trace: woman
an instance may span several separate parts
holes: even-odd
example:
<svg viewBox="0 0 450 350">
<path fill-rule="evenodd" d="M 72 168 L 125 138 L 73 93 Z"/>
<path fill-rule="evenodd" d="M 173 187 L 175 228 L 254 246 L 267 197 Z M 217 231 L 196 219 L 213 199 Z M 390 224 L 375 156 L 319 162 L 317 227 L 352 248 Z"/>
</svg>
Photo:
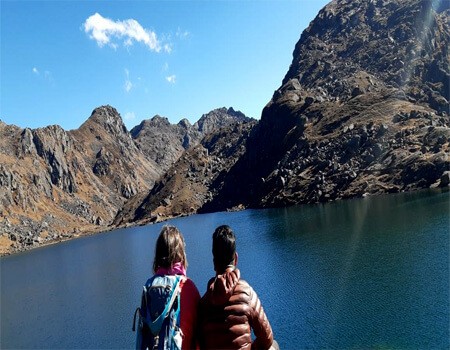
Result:
<svg viewBox="0 0 450 350">
<path fill-rule="evenodd" d="M 179 230 L 173 226 L 164 226 L 161 231 L 156 243 L 153 267 L 155 275 L 147 281 L 146 286 L 148 290 L 156 276 L 168 277 L 176 275 L 180 277 L 180 286 L 181 290 L 180 299 L 180 313 L 179 311 L 180 326 L 182 333 L 182 349 L 193 349 L 198 348 L 196 335 L 197 313 L 197 308 L 200 297 L 199 292 L 193 281 L 186 277 L 187 261 L 185 251 L 185 242 L 183 237 Z"/>
</svg>

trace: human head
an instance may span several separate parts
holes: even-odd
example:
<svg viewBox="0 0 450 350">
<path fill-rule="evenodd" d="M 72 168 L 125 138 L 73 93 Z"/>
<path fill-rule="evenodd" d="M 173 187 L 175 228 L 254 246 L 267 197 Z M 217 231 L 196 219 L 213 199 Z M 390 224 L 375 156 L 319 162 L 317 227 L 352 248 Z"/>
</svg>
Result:
<svg viewBox="0 0 450 350">
<path fill-rule="evenodd" d="M 172 267 L 174 263 L 180 262 L 187 269 L 187 261 L 185 253 L 185 243 L 184 238 L 180 231 L 174 226 L 167 225 L 162 228 L 156 243 L 155 250 L 155 255 L 153 265 L 153 269 L 156 274 L 157 269 L 161 267 L 164 268 L 168 268 Z"/>
<path fill-rule="evenodd" d="M 230 227 L 226 225 L 221 226 L 217 227 L 213 234 L 213 240 L 212 249 L 214 265 L 214 268 L 217 274 L 221 274 L 226 270 L 229 265 L 236 265 L 236 239 L 234 234 Z"/>
</svg>

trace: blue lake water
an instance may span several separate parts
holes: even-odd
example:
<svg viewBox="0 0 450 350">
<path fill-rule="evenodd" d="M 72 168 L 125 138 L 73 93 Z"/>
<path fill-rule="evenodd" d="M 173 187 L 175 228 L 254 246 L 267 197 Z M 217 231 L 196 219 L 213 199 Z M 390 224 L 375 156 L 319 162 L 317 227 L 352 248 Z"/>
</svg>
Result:
<svg viewBox="0 0 450 350">
<path fill-rule="evenodd" d="M 236 232 L 241 276 L 252 285 L 260 297 L 281 349 L 325 348 L 330 349 L 390 348 L 399 349 L 448 349 L 450 321 L 449 303 L 450 201 L 449 192 L 426 191 L 287 208 L 198 215 L 169 221 L 182 231 L 187 242 L 188 273 L 203 295 L 208 280 L 212 275 L 211 236 L 215 226 L 228 223 Z M 133 312 L 138 304 L 142 285 L 151 273 L 155 240 L 163 223 L 141 227 L 122 229 L 34 250 L 1 259 L 1 348 L 133 348 L 135 335 L 131 332 Z"/>
</svg>

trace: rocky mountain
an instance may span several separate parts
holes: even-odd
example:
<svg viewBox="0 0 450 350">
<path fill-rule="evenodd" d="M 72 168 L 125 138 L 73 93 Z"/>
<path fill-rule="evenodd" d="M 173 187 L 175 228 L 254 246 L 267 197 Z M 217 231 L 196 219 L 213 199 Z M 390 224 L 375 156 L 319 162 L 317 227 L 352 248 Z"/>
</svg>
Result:
<svg viewBox="0 0 450 350">
<path fill-rule="evenodd" d="M 67 132 L 56 126 L 32 130 L 0 123 L 0 247 L 15 250 L 64 237 L 72 237 L 82 231 L 91 232 L 131 224 L 153 222 L 190 213 L 258 207 L 269 207 L 321 202 L 353 197 L 414 190 L 431 187 L 448 187 L 450 183 L 450 120 L 449 111 L 450 89 L 450 7 L 449 2 L 422 0 L 334 0 L 324 7 L 301 35 L 294 49 L 292 62 L 280 86 L 262 112 L 261 119 L 258 123 L 231 109 L 221 108 L 204 115 L 192 126 L 186 119 L 173 126 L 166 118 L 157 116 L 142 123 L 128 132 L 116 110 L 109 106 L 99 107 L 79 129 Z"/>
<path fill-rule="evenodd" d="M 94 175 L 114 193 L 118 193 L 122 197 L 127 199 L 142 191 L 152 187 L 155 180 L 163 173 L 157 163 L 147 158 L 136 145 L 126 128 L 117 110 L 109 106 L 105 106 L 96 109 L 88 119 L 79 129 L 69 132 L 78 142 L 80 152 L 85 162 L 89 167 Z"/>
<path fill-rule="evenodd" d="M 230 124 L 226 123 L 224 127 L 217 129 L 206 135 L 198 145 L 187 150 L 157 182 L 151 191 L 144 196 L 128 202 L 116 217 L 114 224 L 119 225 L 136 222 L 143 223 L 161 221 L 173 217 L 196 213 L 206 203 L 212 200 L 223 187 L 225 176 L 244 153 L 246 149 L 246 142 L 253 127 L 257 124 L 256 120 L 244 118 L 237 120 Z"/>
<path fill-rule="evenodd" d="M 413 190 L 433 186 L 447 186 L 449 178 L 449 68 L 450 16 L 449 3 L 433 8 L 433 2 L 422 0 L 335 0 L 324 7 L 303 33 L 295 47 L 292 63 L 281 85 L 263 111 L 261 120 L 248 142 L 247 151 L 227 176 L 223 191 L 202 209 L 209 211 L 223 209 L 238 205 L 260 207 L 326 201 L 357 196 Z"/>
<path fill-rule="evenodd" d="M 83 232 L 93 232 L 104 229 L 110 224 L 125 201 L 136 193 L 149 190 L 161 173 L 158 166 L 146 158 L 134 143 L 117 111 L 108 105 L 94 110 L 89 119 L 78 130 L 66 131 L 57 125 L 33 130 L 0 123 L 0 155 L 1 159 L 0 174 L 0 227 L 2 252 L 35 246 L 48 241 L 53 241 L 78 235 Z"/>
<path fill-rule="evenodd" d="M 57 125 L 36 129 L 24 129 L 0 122 L 0 253 L 2 254 L 88 233 L 104 230 L 113 227 L 113 221 L 119 211 L 136 203 L 140 204 L 160 177 L 180 156 L 184 151 L 197 145 L 206 132 L 184 120 L 172 126 L 166 118 L 158 117 L 145 121 L 128 132 L 117 110 L 110 106 L 102 106 L 94 110 L 89 118 L 76 130 L 66 131 Z M 226 125 L 231 125 L 243 117 L 237 111 L 221 108 L 204 115 L 200 119 L 209 126 L 210 131 Z"/>
<path fill-rule="evenodd" d="M 237 122 L 240 123 L 244 123 L 252 121 L 253 119 L 244 115 L 241 111 L 236 111 L 231 107 L 227 109 L 223 106 L 222 108 L 216 109 L 206 114 L 202 115 L 200 119 L 194 124 L 194 128 L 200 132 L 204 136 L 213 132 L 221 128 L 226 127 Z"/>
<path fill-rule="evenodd" d="M 204 136 L 217 130 L 235 123 L 247 122 L 252 120 L 239 111 L 235 111 L 232 107 L 228 108 L 222 107 L 211 111 L 207 114 L 203 114 L 199 120 L 192 126 L 187 119 L 183 119 L 176 125 L 170 123 L 167 118 L 158 115 L 149 120 L 144 120 L 137 126 L 131 130 L 131 134 L 136 143 L 146 156 L 154 161 L 165 171 L 182 155 L 184 151 L 197 145 Z"/>
<path fill-rule="evenodd" d="M 224 169 L 220 176 L 220 185 L 216 187 L 216 181 L 204 183 L 204 174 L 211 150 L 185 158 L 185 163 L 176 165 L 176 175 L 158 183 L 130 220 L 148 219 L 157 221 L 162 216 L 250 207 L 266 207 L 321 202 L 358 196 L 414 190 L 427 187 L 448 186 L 450 178 L 449 159 L 450 120 L 449 115 L 449 5 L 433 6 L 433 2 L 417 0 L 382 0 L 368 1 L 341 0 L 330 2 L 317 16 L 302 34 L 294 50 L 292 63 L 281 85 L 263 111 L 261 121 L 247 133 L 238 158 L 233 158 L 232 166 Z M 193 207 L 178 207 L 172 203 L 180 203 L 186 188 L 195 188 L 194 192 L 210 194 L 193 201 Z"/>
<path fill-rule="evenodd" d="M 135 127 L 131 130 L 131 134 L 135 142 L 138 146 L 148 158 L 154 161 L 165 171 L 180 157 L 183 152 L 191 146 L 197 144 L 200 138 L 200 133 L 196 131 L 186 118 L 175 125 L 170 123 L 168 119 L 157 115 L 151 119 L 142 121 L 139 125 Z"/>
</svg>

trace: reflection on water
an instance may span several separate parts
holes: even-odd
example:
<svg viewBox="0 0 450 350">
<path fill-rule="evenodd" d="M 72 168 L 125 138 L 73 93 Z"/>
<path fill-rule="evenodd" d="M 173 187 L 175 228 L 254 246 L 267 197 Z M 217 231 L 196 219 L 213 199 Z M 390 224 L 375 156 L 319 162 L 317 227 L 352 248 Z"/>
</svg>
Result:
<svg viewBox="0 0 450 350">
<path fill-rule="evenodd" d="M 281 347 L 286 349 L 309 348 L 449 348 L 449 192 L 420 192 L 271 210 L 250 210 L 233 213 L 218 213 L 171 220 L 185 234 L 189 264 L 188 273 L 203 294 L 208 279 L 212 274 L 211 234 L 216 226 L 226 223 L 232 226 L 238 237 L 239 264 L 243 278 L 250 282 L 259 295 Z M 1 348 L 133 348 L 133 334 L 130 330 L 132 313 L 138 302 L 141 285 L 150 274 L 155 240 L 162 224 L 132 228 L 77 240 L 1 259 Z M 24 328 L 30 334 L 23 337 Z"/>
</svg>

